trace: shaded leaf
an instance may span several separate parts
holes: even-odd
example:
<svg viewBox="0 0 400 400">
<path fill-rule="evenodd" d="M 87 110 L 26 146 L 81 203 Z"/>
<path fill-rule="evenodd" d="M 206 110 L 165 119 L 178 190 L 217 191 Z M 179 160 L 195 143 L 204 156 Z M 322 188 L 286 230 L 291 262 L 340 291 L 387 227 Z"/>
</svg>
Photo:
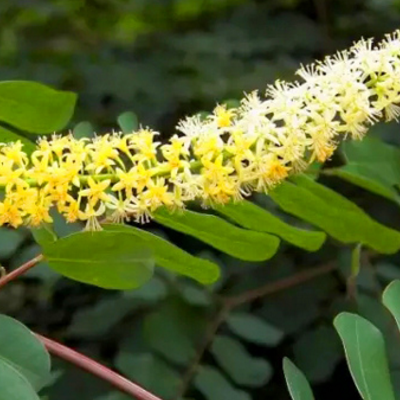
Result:
<svg viewBox="0 0 400 400">
<path fill-rule="evenodd" d="M 138 121 L 137 115 L 131 111 L 127 111 L 118 116 L 117 121 L 121 129 L 124 134 L 128 134 L 133 132 L 137 130 L 139 126 Z"/>
<path fill-rule="evenodd" d="M 217 335 L 214 339 L 211 348 L 212 353 L 221 367 L 225 370 L 235 383 L 246 386 L 255 387 L 260 387 L 266 384 L 272 376 L 273 371 L 271 366 L 265 359 L 252 357 L 246 350 L 244 346 L 237 340 L 227 336 L 221 335 Z"/>
<path fill-rule="evenodd" d="M 53 243 L 46 245 L 43 250 L 45 257 L 48 261 L 51 268 L 71 279 L 109 289 L 130 289 L 141 286 L 153 276 L 154 261 L 152 255 L 145 242 L 130 234 L 123 232 L 100 231 L 90 232 L 86 231 L 77 233 L 60 239 Z"/>
<path fill-rule="evenodd" d="M 338 363 L 343 357 L 341 346 L 337 336 L 332 328 L 322 325 L 313 330 L 309 330 L 303 333 L 298 337 L 293 346 L 293 350 L 296 363 L 299 367 L 306 375 L 310 381 L 320 383 L 329 379 Z"/>
<path fill-rule="evenodd" d="M 284 332 L 258 317 L 248 313 L 233 312 L 235 313 L 230 313 L 226 321 L 229 327 L 235 334 L 248 341 L 259 344 L 259 345 L 274 346 L 278 345 L 283 338 Z"/>
<path fill-rule="evenodd" d="M 207 400 L 219 400 L 223 399 L 236 400 L 251 400 L 250 396 L 247 392 L 234 388 L 218 370 L 210 366 L 204 366 L 203 364 L 194 379 L 194 384 L 199 391 L 204 395 Z"/>
<path fill-rule="evenodd" d="M 363 318 L 354 314 L 346 313 L 342 313 L 334 319 L 334 323 L 335 327 L 339 334 L 345 350 L 346 356 L 350 371 L 361 396 L 365 400 L 393 400 L 395 399 L 391 383 L 383 336 L 379 330 L 372 324 Z"/>
<path fill-rule="evenodd" d="M 167 209 L 159 209 L 155 214 L 155 220 L 163 225 L 192 236 L 232 256 L 249 261 L 261 261 L 271 258 L 277 251 L 279 244 L 279 239 L 269 234 L 251 231 L 239 228 L 229 223 L 222 219 L 212 215 L 188 211 L 171 214 Z"/>
<path fill-rule="evenodd" d="M 292 400 L 315 400 L 310 386 L 305 376 L 288 358 L 284 358 L 283 363 L 283 368 L 286 381 Z"/>
<path fill-rule="evenodd" d="M 280 237 L 284 240 L 298 247 L 311 251 L 317 251 L 322 245 L 326 238 L 326 234 L 322 232 L 300 229 L 288 224 L 266 210 L 248 201 L 241 201 L 237 203 L 231 203 L 224 206 L 217 206 L 216 210 L 223 215 L 226 216 L 247 229 L 274 234 Z"/>
<path fill-rule="evenodd" d="M 58 91 L 37 82 L 23 81 L 4 81 L 0 83 L 0 120 L 4 121 L 20 129 L 34 133 L 51 133 L 61 130 L 66 126 L 73 114 L 76 101 L 76 96 L 73 92 Z"/>
<path fill-rule="evenodd" d="M 167 288 L 164 282 L 155 276 L 149 281 L 140 287 L 139 288 L 123 292 L 124 297 L 131 299 L 135 299 L 147 302 L 155 302 L 159 301 L 163 299 L 167 296 Z"/>
<path fill-rule="evenodd" d="M 30 384 L 36 390 L 40 390 L 48 381 L 50 374 L 50 358 L 42 343 L 35 337 L 29 329 L 19 322 L 5 315 L 0 315 L 0 364 L 6 363 L 19 372 Z M 1 383 L 0 398 L 3 391 L 3 386 Z M 25 400 L 25 397 L 20 398 Z M 0 379 L 2 379 L 1 372 Z"/>
<path fill-rule="evenodd" d="M 172 271 L 192 278 L 204 284 L 209 284 L 215 282 L 218 278 L 220 273 L 219 268 L 215 263 L 201 258 L 195 257 L 164 239 L 149 232 L 131 226 L 114 224 L 106 224 L 102 226 L 106 231 L 125 232 L 133 235 L 146 243 L 146 244 L 152 251 L 157 265 Z"/>
<path fill-rule="evenodd" d="M 77 123 L 73 129 L 72 133 L 73 133 L 74 138 L 78 139 L 85 138 L 90 138 L 94 137 L 94 128 L 93 126 L 90 122 L 84 121 Z"/>
<path fill-rule="evenodd" d="M 177 392 L 180 382 L 180 378 L 177 372 L 164 362 L 158 358 L 151 354 L 135 354 L 121 351 L 118 356 L 116 362 L 117 367 L 128 377 L 144 387 L 148 390 L 163 398 L 168 399 L 172 398 Z"/>
<path fill-rule="evenodd" d="M 16 251 L 24 240 L 25 236 L 22 230 L 8 229 L 10 228 L 0 227 L 0 259 L 6 259 L 12 256 Z"/>
</svg>

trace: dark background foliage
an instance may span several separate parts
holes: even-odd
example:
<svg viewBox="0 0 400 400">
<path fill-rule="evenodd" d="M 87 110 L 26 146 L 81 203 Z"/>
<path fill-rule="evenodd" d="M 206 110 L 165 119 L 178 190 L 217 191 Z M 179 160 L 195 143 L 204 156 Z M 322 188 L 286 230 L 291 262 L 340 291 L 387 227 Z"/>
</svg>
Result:
<svg viewBox="0 0 400 400">
<path fill-rule="evenodd" d="M 222 325 L 200 363 L 209 365 L 188 386 L 184 397 L 198 399 L 289 399 L 281 372 L 282 356 L 291 356 L 314 384 L 317 397 L 330 400 L 345 392 L 353 399 L 357 396 L 343 359 L 343 353 L 331 322 L 336 313 L 345 309 L 355 309 L 379 325 L 387 318 L 378 300 L 383 284 L 400 275 L 399 256 L 379 257 L 363 252 L 361 272 L 355 285 L 346 281 L 352 249 L 330 240 L 315 254 L 285 244 L 273 259 L 265 263 L 246 263 L 224 255 L 198 241 L 170 231 L 153 223 L 149 227 L 192 253 L 215 259 L 224 271 L 222 279 L 211 287 L 202 287 L 191 281 L 160 271 L 152 281 L 140 290 L 124 292 L 106 291 L 60 278 L 43 264 L 0 292 L 0 309 L 36 330 L 66 343 L 138 380 L 167 399 L 174 398 L 182 379 L 193 365 L 192 360 L 217 312 L 220 296 L 234 296 L 318 266 L 336 265 L 338 270 L 310 281 L 240 305 Z M 362 36 L 379 38 L 398 27 L 400 4 L 398 0 L 111 0 L 0 0 L 0 79 L 34 80 L 80 93 L 74 123 L 88 120 L 99 134 L 115 127 L 117 116 L 126 111 L 134 111 L 142 124 L 154 127 L 169 137 L 178 119 L 184 115 L 212 108 L 216 102 L 240 98 L 244 91 L 263 88 L 276 79 L 291 79 L 298 65 L 346 47 Z M 43 394 L 54 400 L 123 400 L 95 378 L 55 361 L 55 383 Z M 324 178 L 324 183 L 347 196 L 388 226 L 400 227 L 398 207 L 379 197 L 333 178 Z M 0 228 L 0 258 L 6 268 L 14 268 L 40 251 L 28 231 Z M 373 133 L 393 143 L 399 143 L 397 125 L 377 126 Z M 64 234 L 77 228 L 57 221 L 57 229 Z M 399 352 L 393 344 L 390 355 L 394 364 L 400 366 Z M 235 317 L 251 331 L 243 333 L 235 330 Z M 276 209 L 261 195 L 255 201 Z M 305 224 L 283 215 L 290 223 Z"/>
</svg>

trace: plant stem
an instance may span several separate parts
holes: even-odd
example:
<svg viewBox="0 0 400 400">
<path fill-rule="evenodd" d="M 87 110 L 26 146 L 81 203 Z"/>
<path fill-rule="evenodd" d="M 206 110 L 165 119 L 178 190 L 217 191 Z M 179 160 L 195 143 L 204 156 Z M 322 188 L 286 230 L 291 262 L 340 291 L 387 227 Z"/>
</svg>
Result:
<svg viewBox="0 0 400 400">
<path fill-rule="evenodd" d="M 11 281 L 15 279 L 36 265 L 41 261 L 43 260 L 43 256 L 44 255 L 40 254 L 39 255 L 35 257 L 11 272 L 0 278 L 0 288 L 1 288 Z"/>
<path fill-rule="evenodd" d="M 43 336 L 36 334 L 36 335 L 50 353 L 60 358 L 73 364 L 78 367 L 107 382 L 119 390 L 139 400 L 161 400 L 160 398 L 108 368 L 100 364 L 88 357 L 70 348 Z"/>
</svg>

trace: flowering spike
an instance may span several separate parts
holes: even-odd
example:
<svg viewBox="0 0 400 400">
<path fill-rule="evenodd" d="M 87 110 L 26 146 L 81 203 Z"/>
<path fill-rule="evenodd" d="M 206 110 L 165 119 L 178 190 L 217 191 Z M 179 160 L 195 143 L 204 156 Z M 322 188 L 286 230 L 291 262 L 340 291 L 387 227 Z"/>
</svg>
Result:
<svg viewBox="0 0 400 400">
<path fill-rule="evenodd" d="M 15 227 L 24 224 L 36 226 L 43 222 L 51 222 L 49 208 L 54 207 L 70 222 L 78 220 L 87 221 L 87 229 L 99 229 L 98 219 L 106 218 L 116 222 L 132 219 L 137 222 L 147 222 L 158 207 L 165 206 L 172 210 L 182 209 L 188 201 L 200 200 L 205 207 L 241 199 L 255 191 L 269 191 L 292 173 L 304 170 L 314 159 L 323 162 L 332 155 L 340 138 L 348 135 L 355 139 L 361 139 L 369 128 L 380 119 L 397 120 L 400 116 L 400 31 L 396 31 L 375 47 L 372 39 L 359 41 L 349 49 L 298 70 L 299 82 L 289 83 L 280 80 L 267 87 L 264 99 L 256 91 L 245 95 L 236 109 L 219 104 L 208 117 L 193 116 L 184 119 L 175 127 L 178 132 L 165 145 L 155 140 L 159 133 L 143 127 L 129 134 L 113 133 L 89 139 L 76 139 L 70 134 L 65 136 L 53 135 L 50 139 L 40 138 L 36 149 L 29 157 L 23 150 L 21 142 L 0 144 L 0 186 L 4 188 L 4 195 L 0 205 L 0 225 L 7 224 Z"/>
</svg>

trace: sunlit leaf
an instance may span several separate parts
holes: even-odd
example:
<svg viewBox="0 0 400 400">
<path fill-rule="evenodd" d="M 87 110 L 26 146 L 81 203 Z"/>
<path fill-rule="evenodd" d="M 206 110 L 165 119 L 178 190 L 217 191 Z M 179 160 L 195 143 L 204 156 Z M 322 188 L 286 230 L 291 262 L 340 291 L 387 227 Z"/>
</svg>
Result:
<svg viewBox="0 0 400 400">
<path fill-rule="evenodd" d="M 146 246 L 150 248 L 153 253 L 156 265 L 172 271 L 192 278 L 204 284 L 209 284 L 215 282 L 218 278 L 220 273 L 218 265 L 202 258 L 195 257 L 164 239 L 149 232 L 131 226 L 115 224 L 107 224 L 103 225 L 105 231 L 122 232 L 132 234 L 136 238 L 146 243 Z"/>
<path fill-rule="evenodd" d="M 60 239 L 53 243 L 47 244 L 43 249 L 44 254 L 49 263 L 50 267 L 66 277 L 82 282 L 92 284 L 100 287 L 112 289 L 130 289 L 141 286 L 153 276 L 154 261 L 151 251 L 145 242 L 125 232 L 98 231 L 94 232 L 85 231 L 77 233 Z"/>
<path fill-rule="evenodd" d="M 261 261 L 271 258 L 277 251 L 279 244 L 279 239 L 269 234 L 242 229 L 235 226 L 218 217 L 212 215 L 190 211 L 185 211 L 172 214 L 167 209 L 159 209 L 155 214 L 155 220 L 163 225 L 192 236 L 234 257 L 248 261 Z"/>
<path fill-rule="evenodd" d="M 248 201 L 241 201 L 237 203 L 232 203 L 222 206 L 217 206 L 216 210 L 223 215 L 246 228 L 256 231 L 274 234 L 280 237 L 284 240 L 294 245 L 309 251 L 316 251 L 323 245 L 327 235 L 323 232 L 300 229 L 285 222 L 266 210 Z"/>
<path fill-rule="evenodd" d="M 24 81 L 4 81 L 0 83 L 0 120 L 8 123 L 20 129 L 34 133 L 51 133 L 63 129 L 69 121 L 73 114 L 76 101 L 76 96 L 73 92 L 58 91 L 42 84 L 36 82 Z"/>
<path fill-rule="evenodd" d="M 294 179 L 295 183 L 283 182 L 274 190 L 270 192 L 270 196 L 283 210 L 323 229 L 334 238 L 345 243 L 360 243 L 383 253 L 396 253 L 400 248 L 400 233 L 382 225 L 372 219 L 361 209 L 355 204 L 334 191 L 304 176 L 299 175 Z"/>
</svg>

